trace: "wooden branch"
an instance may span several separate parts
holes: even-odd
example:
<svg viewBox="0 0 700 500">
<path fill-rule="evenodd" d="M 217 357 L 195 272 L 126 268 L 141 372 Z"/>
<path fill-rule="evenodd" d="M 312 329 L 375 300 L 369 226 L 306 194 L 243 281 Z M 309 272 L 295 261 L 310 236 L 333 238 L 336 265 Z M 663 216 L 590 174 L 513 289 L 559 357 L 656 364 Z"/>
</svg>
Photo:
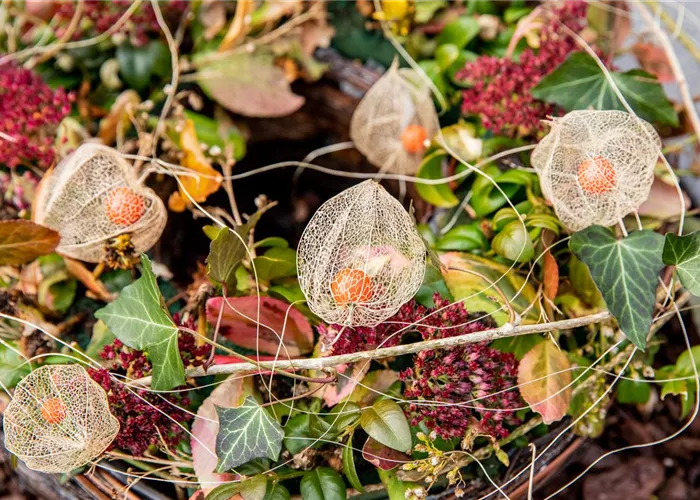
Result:
<svg viewBox="0 0 700 500">
<path fill-rule="evenodd" d="M 244 372 L 254 372 L 259 369 L 267 369 L 322 370 L 339 365 L 365 360 L 379 359 L 420 352 L 425 350 L 446 349 L 464 345 L 535 333 L 542 333 L 554 330 L 566 330 L 601 322 L 612 317 L 608 311 L 581 317 L 541 324 L 513 326 L 508 324 L 501 327 L 452 337 L 423 341 L 415 343 L 328 357 L 258 362 L 257 366 L 251 363 L 241 363 L 211 366 L 206 372 L 202 367 L 186 370 L 186 377 L 201 377 L 210 375 L 229 374 Z M 148 387 L 151 383 L 151 376 L 132 381 L 132 385 Z"/>
</svg>

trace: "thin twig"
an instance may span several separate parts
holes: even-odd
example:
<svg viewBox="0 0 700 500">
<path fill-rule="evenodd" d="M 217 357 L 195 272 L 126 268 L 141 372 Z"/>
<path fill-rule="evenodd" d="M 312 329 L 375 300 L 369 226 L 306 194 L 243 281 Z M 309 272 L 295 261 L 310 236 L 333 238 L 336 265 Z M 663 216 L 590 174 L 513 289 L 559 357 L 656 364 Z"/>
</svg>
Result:
<svg viewBox="0 0 700 500">
<path fill-rule="evenodd" d="M 547 332 L 555 329 L 566 330 L 598 323 L 609 319 L 613 316 L 607 311 L 582 317 L 552 322 L 544 324 L 522 325 L 515 327 L 508 325 L 498 328 L 451 337 L 424 341 L 409 344 L 320 358 L 294 359 L 273 362 L 265 361 L 254 363 L 242 363 L 212 366 L 205 372 L 200 366 L 186 371 L 186 377 L 200 377 L 208 375 L 227 374 L 257 370 L 259 368 L 282 370 L 288 369 L 305 370 L 318 370 L 363 360 L 373 360 L 420 352 L 424 350 L 441 349 L 448 349 L 458 346 L 529 334 Z M 134 385 L 147 386 L 151 385 L 151 376 L 132 381 Z M 184 332 L 188 330 L 181 327 Z"/>
</svg>

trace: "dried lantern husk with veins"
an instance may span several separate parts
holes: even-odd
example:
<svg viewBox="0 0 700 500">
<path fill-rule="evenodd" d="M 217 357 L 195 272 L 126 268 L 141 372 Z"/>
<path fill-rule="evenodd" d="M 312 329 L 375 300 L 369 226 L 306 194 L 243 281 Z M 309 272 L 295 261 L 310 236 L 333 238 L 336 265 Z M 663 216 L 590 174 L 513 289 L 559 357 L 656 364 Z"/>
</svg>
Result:
<svg viewBox="0 0 700 500">
<path fill-rule="evenodd" d="M 382 171 L 408 175 L 414 174 L 418 169 L 428 142 L 437 132 L 439 125 L 430 90 L 423 78 L 412 69 L 399 69 L 395 61 L 390 68 L 368 91 L 353 113 L 350 128 L 350 135 L 357 149 Z"/>
<path fill-rule="evenodd" d="M 150 189 L 140 184 L 132 166 L 113 148 L 97 144 L 86 143 L 61 161 L 56 168 L 45 176 L 38 191 L 33 212 L 34 221 L 56 230 L 60 235 L 61 241 L 57 251 L 69 257 L 89 262 L 99 262 L 104 258 L 107 240 L 128 233 L 137 252 L 144 252 L 151 248 L 159 239 L 167 221 L 167 212 L 161 199 Z"/>
<path fill-rule="evenodd" d="M 312 217 L 301 238 L 298 249 L 297 265 L 300 285 L 310 309 L 328 323 L 351 327 L 376 325 L 395 314 L 401 306 L 413 297 L 422 284 L 426 261 L 426 248 L 417 230 L 413 219 L 400 203 L 375 181 L 369 180 L 344 191 L 324 203 Z"/>
<path fill-rule="evenodd" d="M 551 130 L 532 153 L 531 162 L 539 175 L 544 196 L 551 201 L 560 220 L 574 232 L 592 225 L 610 226 L 638 208 L 648 197 L 654 177 L 654 168 L 658 158 L 661 145 L 660 137 L 649 123 L 627 112 L 586 110 L 571 112 L 560 118 L 552 118 Z"/>
<path fill-rule="evenodd" d="M 91 379 L 83 367 L 77 365 L 46 365 L 31 372 L 16 387 L 13 399 L 6 409 L 3 422 L 6 448 L 26 463 L 30 469 L 48 473 L 67 473 L 99 457 L 115 438 L 119 430 L 118 420 L 110 413 L 107 395 L 97 382 Z"/>
</svg>

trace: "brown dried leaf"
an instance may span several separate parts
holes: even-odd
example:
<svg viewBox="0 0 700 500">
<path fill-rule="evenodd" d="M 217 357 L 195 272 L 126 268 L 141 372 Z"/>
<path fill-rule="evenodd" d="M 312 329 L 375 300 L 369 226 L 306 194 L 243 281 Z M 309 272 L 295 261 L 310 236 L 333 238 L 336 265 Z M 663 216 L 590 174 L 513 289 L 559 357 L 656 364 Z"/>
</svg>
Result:
<svg viewBox="0 0 700 500">
<path fill-rule="evenodd" d="M 53 252 L 60 242 L 60 236 L 56 231 L 26 220 L 12 220 L 8 221 L 0 221 L 0 265 L 20 265 L 39 257 Z"/>
<path fill-rule="evenodd" d="M 370 437 L 369 436 L 362 449 L 362 457 L 367 461 L 371 463 L 376 467 L 383 470 L 391 470 L 403 464 L 411 461 L 411 457 L 401 452 L 388 447 L 382 444 Z"/>
<path fill-rule="evenodd" d="M 560 420 L 565 415 L 572 397 L 571 384 L 571 371 L 563 371 L 571 367 L 568 357 L 549 339 L 534 346 L 520 361 L 518 373 L 518 382 L 523 399 L 529 404 L 532 410 L 542 415 L 544 423 L 548 424 Z"/>
<path fill-rule="evenodd" d="M 557 294 L 559 285 L 559 271 L 556 259 L 552 256 L 550 251 L 548 249 L 543 256 L 543 268 L 544 278 L 543 282 L 544 288 L 544 295 L 549 299 L 553 301 Z"/>
<path fill-rule="evenodd" d="M 662 47 L 649 43 L 638 42 L 631 47 L 631 51 L 639 61 L 644 70 L 656 76 L 659 81 L 664 82 L 671 82 L 675 79 L 669 62 L 666 53 Z"/>
<path fill-rule="evenodd" d="M 64 256 L 64 263 L 69 274 L 70 274 L 80 281 L 83 285 L 99 299 L 106 302 L 110 302 L 115 298 L 107 289 L 103 282 L 96 278 L 91 271 L 86 268 L 81 262 Z"/>
<path fill-rule="evenodd" d="M 140 104 L 141 100 L 139 95 L 134 89 L 130 89 L 123 92 L 117 97 L 108 114 L 100 120 L 98 136 L 105 145 L 112 145 L 117 138 L 121 139 L 131 126 L 130 113 Z"/>
</svg>

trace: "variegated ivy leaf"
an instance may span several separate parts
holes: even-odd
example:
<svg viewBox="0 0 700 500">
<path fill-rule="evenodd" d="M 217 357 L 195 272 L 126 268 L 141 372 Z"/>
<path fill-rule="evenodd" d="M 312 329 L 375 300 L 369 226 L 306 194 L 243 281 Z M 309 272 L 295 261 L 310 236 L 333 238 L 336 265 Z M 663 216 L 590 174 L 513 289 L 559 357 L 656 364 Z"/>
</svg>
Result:
<svg viewBox="0 0 700 500">
<path fill-rule="evenodd" d="M 228 408 L 216 407 L 219 421 L 219 430 L 216 441 L 216 452 L 219 460 L 216 472 L 222 473 L 230 470 L 253 459 L 266 457 L 276 461 L 281 450 L 284 432 L 279 423 L 252 397 L 248 396 L 241 406 L 234 408 Z"/>
<path fill-rule="evenodd" d="M 152 387 L 156 390 L 169 390 L 184 384 L 184 367 L 178 350 L 178 329 L 167 310 L 149 260 L 146 256 L 141 255 L 142 276 L 133 283 L 124 288 L 117 299 L 95 313 L 96 318 L 101 319 L 118 339 L 126 345 L 135 349 L 148 351 L 153 367 L 153 376 Z"/>
<path fill-rule="evenodd" d="M 615 317 L 623 333 L 638 347 L 643 350 L 646 345 L 646 338 L 651 325 L 659 274 L 664 266 L 662 259 L 663 236 L 650 230 L 638 231 L 618 240 L 609 229 L 599 226 L 592 226 L 573 234 L 570 244 L 572 251 L 589 269 L 593 280 L 600 291 L 609 310 Z"/>
<path fill-rule="evenodd" d="M 686 289 L 695 296 L 700 296 L 700 231 L 696 231 L 690 234 L 682 236 L 678 236 L 670 233 L 666 235 L 663 251 L 663 259 L 665 264 L 676 266 L 676 271 L 681 282 Z"/>
</svg>

